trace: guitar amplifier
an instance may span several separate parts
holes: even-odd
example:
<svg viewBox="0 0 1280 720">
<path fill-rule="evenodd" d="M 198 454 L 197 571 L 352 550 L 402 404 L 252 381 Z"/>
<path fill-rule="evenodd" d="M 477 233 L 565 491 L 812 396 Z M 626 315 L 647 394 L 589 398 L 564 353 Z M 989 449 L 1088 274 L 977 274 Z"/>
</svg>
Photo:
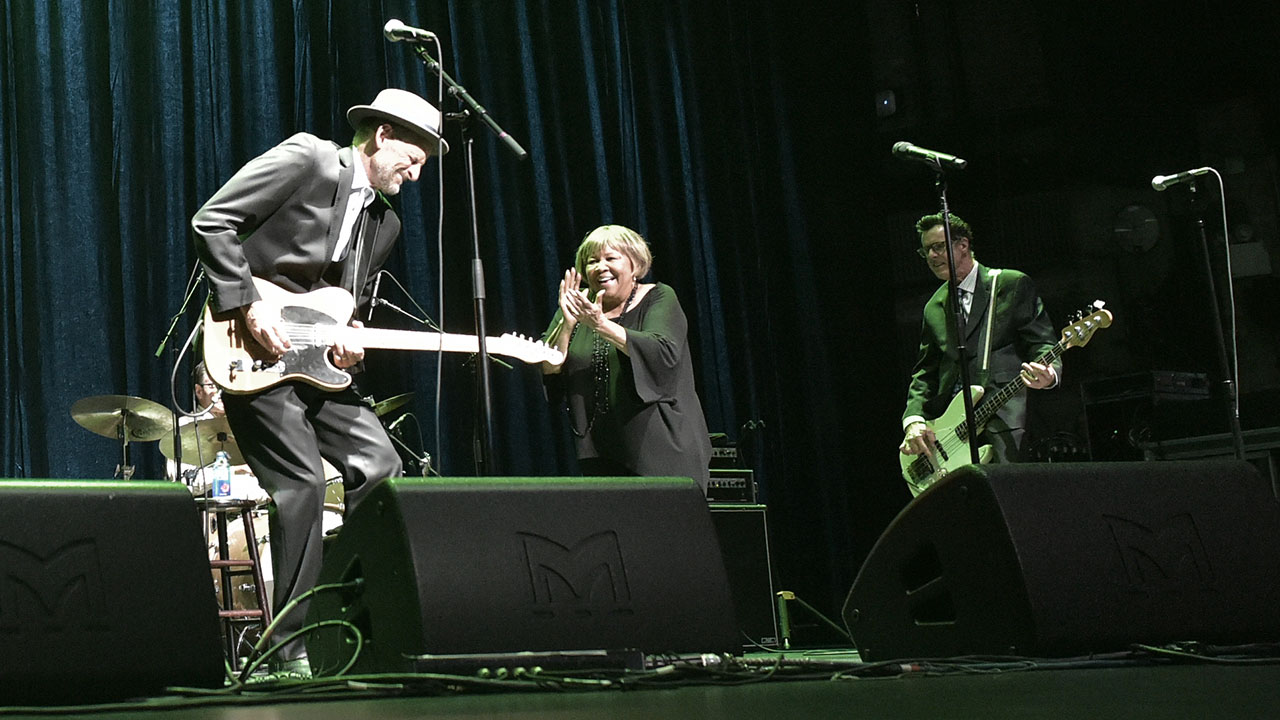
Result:
<svg viewBox="0 0 1280 720">
<path fill-rule="evenodd" d="M 726 468 L 736 468 L 740 467 L 738 448 L 735 446 L 713 446 L 711 450 L 710 467 L 715 469 Z"/>
<path fill-rule="evenodd" d="M 751 504 L 722 504 L 710 506 L 710 514 L 718 537 L 744 648 L 755 650 L 762 646 L 769 648 L 778 646 L 778 628 L 766 513 L 766 506 Z"/>
<path fill-rule="evenodd" d="M 709 503 L 729 503 L 754 505 L 757 501 L 757 487 L 752 470 L 739 468 L 714 468 L 710 468 L 710 478 L 707 490 L 707 498 Z"/>
</svg>

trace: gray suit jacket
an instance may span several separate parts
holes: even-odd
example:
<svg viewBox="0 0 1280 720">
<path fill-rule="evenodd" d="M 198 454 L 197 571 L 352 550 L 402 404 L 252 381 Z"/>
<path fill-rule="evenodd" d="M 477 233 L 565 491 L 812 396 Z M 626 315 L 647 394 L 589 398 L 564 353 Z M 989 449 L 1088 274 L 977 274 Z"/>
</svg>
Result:
<svg viewBox="0 0 1280 720">
<path fill-rule="evenodd" d="M 400 221 L 381 195 L 370 206 L 365 228 L 365 255 L 356 274 L 356 254 L 353 248 L 344 262 L 331 263 L 347 204 L 354 170 L 354 150 L 300 132 L 247 163 L 197 212 L 192 221 L 196 248 L 210 280 L 215 311 L 223 311 L 240 307 L 260 299 L 250 279 L 258 276 L 293 292 L 305 292 L 332 285 L 357 286 L 357 303 L 366 303 L 372 274 L 384 263 L 400 231 Z"/>
</svg>

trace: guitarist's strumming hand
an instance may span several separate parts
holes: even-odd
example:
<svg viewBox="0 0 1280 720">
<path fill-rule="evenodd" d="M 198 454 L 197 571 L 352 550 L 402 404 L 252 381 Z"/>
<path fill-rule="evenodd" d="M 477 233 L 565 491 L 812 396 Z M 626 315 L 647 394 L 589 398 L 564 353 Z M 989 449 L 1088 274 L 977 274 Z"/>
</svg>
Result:
<svg viewBox="0 0 1280 720">
<path fill-rule="evenodd" d="M 241 308 L 244 324 L 254 339 L 277 360 L 292 346 L 283 323 L 279 306 L 264 300 L 259 300 Z"/>
<path fill-rule="evenodd" d="M 1021 378 L 1029 389 L 1045 389 L 1057 385 L 1057 375 L 1051 366 L 1033 362 L 1022 363 Z"/>
<path fill-rule="evenodd" d="M 364 359 L 365 351 L 363 345 L 356 341 L 356 335 L 347 333 L 339 333 L 335 342 L 330 350 L 331 356 L 335 366 L 341 369 L 350 368 Z M 357 329 L 365 328 L 361 321 L 352 319 L 350 327 Z"/>
<path fill-rule="evenodd" d="M 936 438 L 934 431 L 924 422 L 914 422 L 907 426 L 904 440 L 900 446 L 900 452 L 905 455 L 917 455 L 924 454 L 933 457 Z"/>
</svg>

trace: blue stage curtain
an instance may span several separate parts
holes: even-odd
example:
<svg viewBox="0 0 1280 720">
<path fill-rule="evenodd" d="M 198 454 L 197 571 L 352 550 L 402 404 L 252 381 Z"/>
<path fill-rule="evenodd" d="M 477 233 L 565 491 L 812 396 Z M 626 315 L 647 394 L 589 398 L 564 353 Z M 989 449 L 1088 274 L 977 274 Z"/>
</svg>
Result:
<svg viewBox="0 0 1280 720">
<path fill-rule="evenodd" d="M 794 117 L 805 113 L 787 87 L 800 71 L 788 67 L 773 29 L 788 9 L 759 1 L 649 2 L 618 0 L 423 1 L 191 0 L 3 0 L 0 4 L 0 293 L 3 353 L 3 475 L 13 477 L 110 478 L 122 454 L 118 443 L 77 426 L 69 409 L 81 397 L 130 394 L 172 405 L 170 374 L 186 407 L 190 359 L 173 355 L 195 323 L 203 289 L 176 323 L 177 335 L 157 358 L 156 351 L 179 308 L 195 262 L 189 229 L 190 216 L 241 164 L 298 130 L 348 143 L 347 106 L 369 102 L 382 87 L 403 87 L 432 98 L 437 83 L 405 44 L 384 42 L 380 28 L 389 17 L 435 31 L 444 42 L 442 63 L 531 154 L 521 163 L 481 127 L 473 129 L 479 234 L 484 254 L 489 332 L 539 335 L 555 309 L 556 285 L 584 233 L 603 222 L 630 225 L 650 239 L 655 255 L 653 277 L 675 287 L 689 316 L 700 389 L 710 427 L 742 441 L 784 526 L 790 515 L 797 553 L 836 566 L 849 563 L 843 399 L 832 395 L 831 329 L 822 316 L 812 234 L 804 202 L 806 180 L 796 167 Z M 451 332 L 472 332 L 469 218 L 459 128 L 449 126 L 452 151 L 444 160 L 446 203 L 443 272 L 438 257 L 435 167 L 396 201 L 406 231 L 390 266 L 415 299 Z M 500 472 L 514 475 L 572 474 L 576 469 L 562 411 L 545 406 L 537 370 L 518 364 L 512 371 L 495 366 L 495 433 Z M 378 397 L 416 390 L 413 407 L 445 475 L 470 475 L 474 400 L 466 357 L 446 358 L 441 448 L 432 447 L 436 360 L 427 354 L 379 353 Z M 138 477 L 159 477 L 164 469 L 156 443 L 130 443 Z M 896 433 L 896 405 L 881 418 Z M 443 314 L 436 299 L 441 275 L 447 304 Z M 747 437 L 740 429 L 750 421 L 765 428 Z M 378 324 L 398 321 L 382 308 Z"/>
</svg>

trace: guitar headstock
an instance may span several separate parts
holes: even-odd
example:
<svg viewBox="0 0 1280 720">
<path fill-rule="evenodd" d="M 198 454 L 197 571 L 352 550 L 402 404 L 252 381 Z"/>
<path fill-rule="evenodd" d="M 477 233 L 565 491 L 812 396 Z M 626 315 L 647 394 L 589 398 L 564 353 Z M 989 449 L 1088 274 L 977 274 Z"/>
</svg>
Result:
<svg viewBox="0 0 1280 720">
<path fill-rule="evenodd" d="M 1067 347 L 1082 347 L 1087 344 L 1097 330 L 1111 326 L 1113 318 L 1112 314 L 1103 308 L 1105 304 L 1102 300 L 1096 300 L 1088 310 L 1077 312 L 1075 320 L 1062 330 L 1062 343 Z"/>
<path fill-rule="evenodd" d="M 499 346 L 495 351 L 501 354 L 516 358 L 527 363 L 539 363 L 546 362 L 556 366 L 564 361 L 564 354 L 556 348 L 550 346 L 541 340 L 535 340 L 515 333 L 507 333 L 496 339 Z M 495 338 L 490 338 L 490 342 L 494 342 Z"/>
</svg>

